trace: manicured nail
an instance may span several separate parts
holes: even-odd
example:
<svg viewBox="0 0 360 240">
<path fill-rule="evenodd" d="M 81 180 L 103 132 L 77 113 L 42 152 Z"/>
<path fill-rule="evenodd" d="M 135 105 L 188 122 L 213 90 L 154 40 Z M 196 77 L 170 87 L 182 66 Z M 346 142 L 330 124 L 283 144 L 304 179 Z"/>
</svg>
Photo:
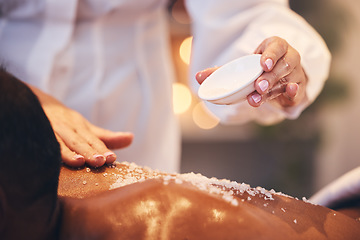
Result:
<svg viewBox="0 0 360 240">
<path fill-rule="evenodd" d="M 256 93 L 251 96 L 251 97 L 255 103 L 259 103 L 261 100 L 262 99 L 260 95 Z"/>
<path fill-rule="evenodd" d="M 205 70 L 201 70 L 203 71 L 199 71 L 196 75 L 196 79 L 201 80 L 202 80 L 203 76 Z"/>
<path fill-rule="evenodd" d="M 297 92 L 298 91 L 299 85 L 296 83 L 289 83 L 288 85 L 291 91 Z"/>
<path fill-rule="evenodd" d="M 105 159 L 106 157 L 106 162 L 111 163 L 115 161 L 116 160 L 116 156 L 115 153 L 111 152 L 106 152 L 104 155 Z"/>
<path fill-rule="evenodd" d="M 99 154 L 95 154 L 93 157 L 93 159 L 97 161 L 98 162 L 104 162 L 105 161 L 105 157 L 104 156 Z"/>
<path fill-rule="evenodd" d="M 265 64 L 267 67 L 269 71 L 272 67 L 273 65 L 273 63 L 272 59 L 269 58 L 265 60 Z"/>
<path fill-rule="evenodd" d="M 260 86 L 258 87 L 262 90 L 261 91 L 265 92 L 267 90 L 269 86 L 269 82 L 266 80 L 261 80 L 258 85 Z"/>
<path fill-rule="evenodd" d="M 73 157 L 73 160 L 80 161 L 78 160 L 83 160 L 84 158 L 84 156 L 77 154 L 76 153 Z"/>
<path fill-rule="evenodd" d="M 287 85 L 287 89 L 286 91 L 288 96 L 290 100 L 294 99 L 297 94 L 299 87 L 300 86 L 296 83 L 290 83 Z"/>
</svg>

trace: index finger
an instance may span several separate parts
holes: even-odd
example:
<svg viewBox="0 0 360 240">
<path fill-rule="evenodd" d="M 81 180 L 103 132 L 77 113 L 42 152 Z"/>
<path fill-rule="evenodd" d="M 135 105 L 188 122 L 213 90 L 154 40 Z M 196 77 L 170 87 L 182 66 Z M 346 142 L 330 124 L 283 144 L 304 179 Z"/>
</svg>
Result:
<svg viewBox="0 0 360 240">
<path fill-rule="evenodd" d="M 220 67 L 211 67 L 213 68 L 208 68 L 204 70 L 198 72 L 195 77 L 199 84 L 203 84 L 201 83 L 208 77 L 216 70 Z"/>
</svg>

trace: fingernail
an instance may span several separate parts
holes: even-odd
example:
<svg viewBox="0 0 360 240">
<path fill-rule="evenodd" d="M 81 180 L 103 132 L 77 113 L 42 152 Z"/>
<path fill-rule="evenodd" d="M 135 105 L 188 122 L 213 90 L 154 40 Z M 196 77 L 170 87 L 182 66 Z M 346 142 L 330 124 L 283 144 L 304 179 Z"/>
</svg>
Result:
<svg viewBox="0 0 360 240">
<path fill-rule="evenodd" d="M 298 89 L 299 87 L 297 83 L 289 83 L 287 86 L 286 93 L 287 91 L 287 96 L 288 96 L 290 100 L 294 99 L 298 92 Z"/>
<path fill-rule="evenodd" d="M 266 80 L 261 80 L 258 85 L 260 86 L 258 87 L 262 90 L 261 91 L 265 92 L 267 90 L 269 86 L 269 82 Z"/>
<path fill-rule="evenodd" d="M 255 103 L 259 103 L 261 100 L 262 99 L 260 95 L 256 93 L 251 96 L 251 97 Z"/>
<path fill-rule="evenodd" d="M 273 65 L 273 63 L 272 59 L 269 58 L 265 60 L 265 64 L 267 67 L 269 71 L 272 67 Z"/>
<path fill-rule="evenodd" d="M 297 91 L 299 87 L 297 83 L 290 83 L 288 84 L 290 89 L 295 92 L 297 92 Z"/>
<path fill-rule="evenodd" d="M 79 161 L 77 160 L 83 160 L 84 158 L 84 156 L 77 154 L 76 153 L 73 157 L 73 160 Z"/>
<path fill-rule="evenodd" d="M 111 152 L 106 152 L 104 155 L 105 159 L 106 157 L 106 162 L 111 163 L 115 161 L 116 160 L 116 156 L 115 153 Z"/>
<path fill-rule="evenodd" d="M 201 71 L 197 73 L 196 76 L 197 79 L 202 79 L 202 76 L 204 71 Z"/>
<path fill-rule="evenodd" d="M 100 161 L 104 162 L 105 161 L 105 157 L 104 156 L 99 154 L 95 154 L 93 157 L 93 159 L 99 162 Z"/>
</svg>

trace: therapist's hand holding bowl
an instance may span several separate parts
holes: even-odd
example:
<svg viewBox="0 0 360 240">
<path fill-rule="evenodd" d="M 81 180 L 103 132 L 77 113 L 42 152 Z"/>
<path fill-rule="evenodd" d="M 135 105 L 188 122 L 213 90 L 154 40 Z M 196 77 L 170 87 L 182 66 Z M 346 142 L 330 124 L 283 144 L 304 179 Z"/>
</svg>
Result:
<svg viewBox="0 0 360 240">
<path fill-rule="evenodd" d="M 263 41 L 254 52 L 256 54 L 261 54 L 260 63 L 264 72 L 254 81 L 254 91 L 247 95 L 247 100 L 250 105 L 254 107 L 258 107 L 263 103 L 270 100 L 273 104 L 277 104 L 284 108 L 294 106 L 306 99 L 306 91 L 307 77 L 301 65 L 301 61 L 300 54 L 289 44 L 284 39 L 277 37 L 270 37 Z M 209 68 L 199 72 L 196 75 L 196 80 L 201 84 L 215 71 L 220 67 L 215 67 L 213 68 Z"/>
</svg>

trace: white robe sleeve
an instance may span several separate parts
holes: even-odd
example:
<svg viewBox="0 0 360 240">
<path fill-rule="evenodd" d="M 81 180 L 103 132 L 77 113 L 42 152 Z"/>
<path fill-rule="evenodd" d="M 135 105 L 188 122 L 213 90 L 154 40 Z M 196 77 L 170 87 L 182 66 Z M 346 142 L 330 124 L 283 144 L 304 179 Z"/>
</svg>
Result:
<svg viewBox="0 0 360 240">
<path fill-rule="evenodd" d="M 296 106 L 285 109 L 279 109 L 267 102 L 258 108 L 253 108 L 245 101 L 241 103 L 229 106 L 222 106 L 206 103 L 210 111 L 214 113 L 223 123 L 234 124 L 239 124 L 254 120 L 261 124 L 273 124 L 286 118 L 291 119 L 297 118 L 305 108 L 311 104 L 320 93 L 328 76 L 331 57 L 324 41 L 314 29 L 302 18 L 289 8 L 287 0 L 187 0 L 186 5 L 193 22 L 192 28 L 194 37 L 191 63 L 190 80 L 192 86 L 196 93 L 199 86 L 194 77 L 196 72 L 209 67 L 220 66 L 234 59 L 244 55 L 252 54 L 261 42 L 266 38 L 273 36 L 278 36 L 284 39 L 301 54 L 301 63 L 308 77 L 308 83 L 306 91 L 308 99 Z"/>
</svg>

